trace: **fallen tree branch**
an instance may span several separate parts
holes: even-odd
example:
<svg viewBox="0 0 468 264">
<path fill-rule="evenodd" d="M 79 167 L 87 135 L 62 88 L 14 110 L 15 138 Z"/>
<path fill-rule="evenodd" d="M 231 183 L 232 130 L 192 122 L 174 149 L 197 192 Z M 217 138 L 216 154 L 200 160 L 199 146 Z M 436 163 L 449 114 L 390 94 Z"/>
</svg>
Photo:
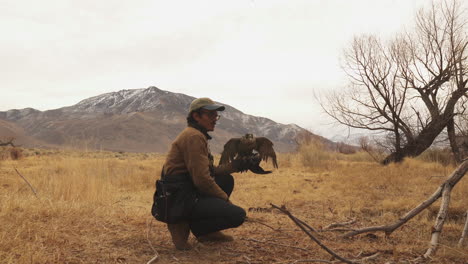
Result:
<svg viewBox="0 0 468 264">
<path fill-rule="evenodd" d="M 381 253 L 379 252 L 377 252 L 373 254 L 362 258 L 361 260 L 360 258 L 360 262 L 364 262 L 375 259 L 375 258 L 379 257 Z"/>
<path fill-rule="evenodd" d="M 440 247 L 444 247 L 446 251 L 451 251 L 456 252 L 456 253 L 466 257 L 468 257 L 468 252 L 466 252 L 458 250 L 452 246 L 447 245 L 440 243 L 439 244 Z"/>
<path fill-rule="evenodd" d="M 259 220 L 251 218 L 252 217 L 246 217 L 245 221 L 248 222 L 260 224 L 270 228 L 275 231 L 277 232 L 281 232 L 281 230 L 273 227 Z"/>
<path fill-rule="evenodd" d="M 155 255 L 154 257 L 147 262 L 147 264 L 152 264 L 156 262 L 158 260 L 159 256 L 160 255 Z"/>
<path fill-rule="evenodd" d="M 306 227 L 310 230 L 316 233 L 318 233 L 318 231 L 314 228 L 310 226 L 306 223 L 299 219 L 293 216 L 291 217 L 293 217 L 301 224 Z"/>
<path fill-rule="evenodd" d="M 148 261 L 147 264 L 152 264 L 159 260 L 159 254 L 152 244 L 149 238 L 149 236 L 151 231 L 152 225 L 152 221 L 155 219 L 153 218 L 152 217 L 150 221 L 147 221 L 147 229 L 146 238 L 148 243 L 152 249 L 155 254 L 153 258 Z"/>
<path fill-rule="evenodd" d="M 463 161 L 458 167 L 438 189 L 427 199 L 400 218 L 394 223 L 389 225 L 375 226 L 360 229 L 347 233 L 342 237 L 346 238 L 354 236 L 359 234 L 371 232 L 381 231 L 385 232 L 385 235 L 388 236 L 395 230 L 417 215 L 422 211 L 428 207 L 433 203 L 439 198 L 440 198 L 445 187 L 446 186 L 450 186 L 452 188 L 460 181 L 468 170 L 468 160 Z"/>
<path fill-rule="evenodd" d="M 305 226 L 301 223 L 303 221 L 297 221 L 299 220 L 295 217 L 287 210 L 283 207 L 279 207 L 273 204 L 270 205 L 279 210 L 288 216 L 300 229 L 304 232 L 315 242 L 323 249 L 326 251 L 335 258 L 343 262 L 347 263 L 352 264 L 357 262 L 349 260 L 345 258 L 340 256 L 336 253 L 327 247 L 318 239 L 307 230 Z"/>
<path fill-rule="evenodd" d="M 461 238 L 460 239 L 458 243 L 458 247 L 462 247 L 464 242 L 464 240 L 468 233 L 468 210 L 465 215 L 466 217 L 464 228 L 462 232 Z"/>
<path fill-rule="evenodd" d="M 247 264 L 251 264 L 251 260 L 248 256 L 244 255 L 243 254 L 242 258 L 245 259 Z"/>
<path fill-rule="evenodd" d="M 298 260 L 291 262 L 291 264 L 300 263 L 336 263 L 336 261 L 332 261 L 317 259 L 305 259 L 303 260 Z"/>
<path fill-rule="evenodd" d="M 341 227 L 349 225 L 351 225 L 357 222 L 357 220 L 355 219 L 351 219 L 351 220 L 344 222 L 333 223 L 323 228 L 322 231 L 324 230 L 328 230 L 333 229 L 337 227 Z"/>
<path fill-rule="evenodd" d="M 24 176 L 20 173 L 19 172 L 16 168 L 15 166 L 14 168 L 17 173 L 29 186 L 32 191 L 36 197 L 36 198 L 40 199 L 39 198 L 35 189 Z"/>
<path fill-rule="evenodd" d="M 443 189 L 443 184 L 430 196 L 430 198 L 425 201 L 417 206 L 406 214 L 400 218 L 394 223 L 389 225 L 376 226 L 368 227 L 360 229 L 347 233 L 342 237 L 346 238 L 351 237 L 359 234 L 378 231 L 382 231 L 385 232 L 385 235 L 388 236 L 395 230 L 404 224 L 412 218 L 428 207 L 433 203 L 439 198 L 441 194 Z"/>
<path fill-rule="evenodd" d="M 437 216 L 436 221 L 432 230 L 430 245 L 429 247 L 423 256 L 423 258 L 427 259 L 436 252 L 440 235 L 447 215 L 448 208 L 450 201 L 451 193 L 453 186 L 447 183 L 444 187 L 442 195 L 442 199 L 439 211 Z"/>
<path fill-rule="evenodd" d="M 357 229 L 349 228 L 333 228 L 335 229 L 324 230 L 320 230 L 318 231 L 322 233 L 329 232 L 349 232 L 354 231 Z"/>
<path fill-rule="evenodd" d="M 299 219 L 294 216 L 291 217 L 293 217 L 300 223 L 306 227 L 310 230 L 318 234 L 320 232 L 306 223 Z M 274 208 L 272 204 L 271 203 L 271 208 Z M 284 205 L 282 205 L 281 208 L 284 208 Z"/>
</svg>

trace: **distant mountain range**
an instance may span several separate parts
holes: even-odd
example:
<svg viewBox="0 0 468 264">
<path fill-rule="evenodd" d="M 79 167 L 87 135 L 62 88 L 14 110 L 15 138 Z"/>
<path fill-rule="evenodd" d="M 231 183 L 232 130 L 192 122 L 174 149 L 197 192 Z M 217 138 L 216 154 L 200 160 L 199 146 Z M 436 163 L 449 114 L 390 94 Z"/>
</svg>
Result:
<svg viewBox="0 0 468 264">
<path fill-rule="evenodd" d="M 9 110 L 0 113 L 0 138 L 15 137 L 15 142 L 26 147 L 70 147 L 82 149 L 98 149 L 116 151 L 145 152 L 156 152 L 165 153 L 169 148 L 171 143 L 182 129 L 186 126 L 187 109 L 194 98 L 188 95 L 161 90 L 156 87 L 152 86 L 145 89 L 133 89 L 103 94 L 83 100 L 75 105 L 52 110 L 42 111 L 30 108 Z M 222 113 L 222 117 L 218 122 L 215 131 L 210 133 L 214 137 L 210 144 L 212 152 L 220 153 L 225 142 L 233 137 L 239 137 L 249 132 L 257 136 L 265 136 L 273 141 L 275 149 L 280 152 L 287 152 L 295 150 L 297 145 L 295 140 L 298 134 L 307 133 L 329 145 L 336 144 L 324 138 L 317 136 L 294 124 L 283 124 L 277 123 L 267 118 L 248 115 L 228 105 L 218 102 L 226 106 L 226 110 Z"/>
</svg>

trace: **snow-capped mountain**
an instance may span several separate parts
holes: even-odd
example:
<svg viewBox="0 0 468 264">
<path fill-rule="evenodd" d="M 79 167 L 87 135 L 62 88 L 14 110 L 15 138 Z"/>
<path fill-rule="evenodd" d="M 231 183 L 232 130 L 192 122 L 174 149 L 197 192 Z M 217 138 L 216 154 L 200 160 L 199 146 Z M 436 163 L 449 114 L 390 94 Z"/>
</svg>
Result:
<svg viewBox="0 0 468 264">
<path fill-rule="evenodd" d="M 116 92 L 107 93 L 86 99 L 73 106 L 65 108 L 66 111 L 72 112 L 103 113 L 124 114 L 136 112 L 145 112 L 171 110 L 184 111 L 186 106 L 189 105 L 193 97 L 182 94 L 165 91 L 159 89 L 156 87 L 152 86 L 145 89 L 137 89 L 123 90 Z"/>
<path fill-rule="evenodd" d="M 0 118 L 22 128 L 28 136 L 50 145 L 70 145 L 74 147 L 82 147 L 124 151 L 161 152 L 166 152 L 172 141 L 186 125 L 186 118 L 187 110 L 191 102 L 195 98 L 188 95 L 161 90 L 156 87 L 152 86 L 148 88 L 126 90 L 98 95 L 81 101 L 75 105 L 47 111 L 40 111 L 30 108 L 0 112 Z M 228 105 L 218 102 L 226 106 L 226 110 L 222 113 L 222 117 L 212 135 L 211 150 L 216 153 L 221 151 L 224 143 L 232 137 L 239 137 L 247 133 L 267 137 L 274 142 L 276 150 L 282 152 L 294 150 L 296 146 L 295 138 L 297 134 L 306 130 L 294 124 L 283 124 L 277 123 L 267 118 L 248 115 Z"/>
</svg>

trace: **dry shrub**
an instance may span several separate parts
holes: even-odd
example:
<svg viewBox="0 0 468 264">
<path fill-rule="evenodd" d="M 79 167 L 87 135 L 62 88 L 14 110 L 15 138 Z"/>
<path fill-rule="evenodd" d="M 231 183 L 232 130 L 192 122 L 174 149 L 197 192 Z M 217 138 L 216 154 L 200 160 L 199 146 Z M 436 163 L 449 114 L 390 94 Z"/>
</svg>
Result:
<svg viewBox="0 0 468 264">
<path fill-rule="evenodd" d="M 297 154 L 295 153 L 277 153 L 277 157 L 279 166 L 281 166 L 281 168 L 289 168 L 293 167 L 298 163 L 297 160 Z"/>
<path fill-rule="evenodd" d="M 11 147 L 9 151 L 10 157 L 12 160 L 18 160 L 22 158 L 23 156 L 23 150 L 15 147 L 12 148 Z"/>
<path fill-rule="evenodd" d="M 373 143 L 372 140 L 368 137 L 361 137 L 359 140 L 360 147 L 362 151 L 366 152 L 373 160 L 379 163 L 384 160 L 385 155 L 387 154 L 385 150 L 382 146 L 378 146 L 375 141 Z"/>
<path fill-rule="evenodd" d="M 352 154 L 356 153 L 356 147 L 354 147 L 343 142 L 339 142 L 336 144 L 336 148 L 337 152 L 341 153 L 342 154 Z"/>
<path fill-rule="evenodd" d="M 4 160 L 8 159 L 10 155 L 9 154 L 7 150 L 7 148 L 1 147 L 0 148 L 0 160 Z"/>
<path fill-rule="evenodd" d="M 454 159 L 453 154 L 450 149 L 446 148 L 440 149 L 442 148 L 430 148 L 423 152 L 418 158 L 419 159 L 428 162 L 434 162 L 439 163 L 445 166 L 452 165 L 456 163 Z"/>
<path fill-rule="evenodd" d="M 60 157 L 54 157 L 49 159 L 50 162 L 47 167 L 43 169 L 44 173 L 37 182 L 38 188 L 44 190 L 53 199 L 68 201 L 82 200 L 91 201 L 105 201 L 112 197 L 114 193 L 119 193 L 123 191 L 134 191 L 149 188 L 153 188 L 154 182 L 160 169 L 154 169 L 150 161 L 128 159 L 124 160 L 104 157 L 99 159 L 88 158 Z"/>
<path fill-rule="evenodd" d="M 9 159 L 14 160 L 18 160 L 22 158 L 23 158 L 23 150 L 15 147 L 3 147 L 1 148 L 0 149 L 0 160 L 5 160 Z"/>
<path fill-rule="evenodd" d="M 452 206 L 448 208 L 447 213 L 446 219 L 449 221 L 454 221 L 463 224 L 466 218 L 466 214 L 467 210 L 464 206 L 458 207 L 453 207 L 453 204 Z M 439 212 L 440 208 L 440 206 L 432 205 L 427 209 L 427 216 L 431 221 L 435 220 Z"/>
<path fill-rule="evenodd" d="M 305 167 L 321 167 L 326 165 L 328 161 L 332 159 L 332 153 L 324 148 L 323 144 L 319 141 L 310 141 L 309 143 L 301 145 L 298 152 L 300 156 L 300 160 Z"/>
<path fill-rule="evenodd" d="M 341 160 L 353 162 L 371 162 L 375 161 L 372 156 L 370 156 L 368 152 L 362 151 L 358 151 L 358 152 L 351 154 L 340 155 L 339 154 L 338 159 Z"/>
</svg>

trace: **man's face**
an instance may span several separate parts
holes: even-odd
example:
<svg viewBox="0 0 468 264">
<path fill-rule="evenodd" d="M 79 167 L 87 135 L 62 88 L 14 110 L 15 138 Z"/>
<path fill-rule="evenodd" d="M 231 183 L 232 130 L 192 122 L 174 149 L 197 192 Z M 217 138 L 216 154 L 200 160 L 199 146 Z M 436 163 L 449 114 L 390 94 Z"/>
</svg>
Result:
<svg viewBox="0 0 468 264">
<path fill-rule="evenodd" d="M 206 110 L 202 109 L 199 116 L 198 112 L 193 115 L 194 119 L 198 122 L 198 124 L 205 128 L 208 131 L 214 131 L 215 126 L 216 122 L 219 118 L 217 111 L 213 110 Z"/>
</svg>

